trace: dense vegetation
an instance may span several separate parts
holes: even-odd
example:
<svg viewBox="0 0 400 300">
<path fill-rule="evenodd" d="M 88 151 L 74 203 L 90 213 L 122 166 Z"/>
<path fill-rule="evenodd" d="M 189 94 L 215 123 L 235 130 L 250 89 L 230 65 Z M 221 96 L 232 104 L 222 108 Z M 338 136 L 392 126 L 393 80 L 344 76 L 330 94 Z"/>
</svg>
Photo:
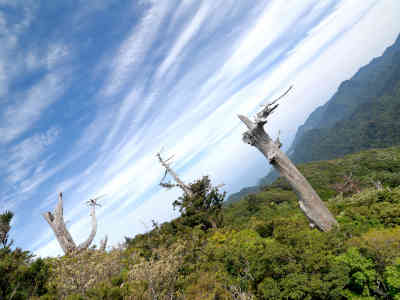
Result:
<svg viewBox="0 0 400 300">
<path fill-rule="evenodd" d="M 0 299 L 16 299 L 14 300 L 27 299 L 36 296 L 40 296 L 46 294 L 47 292 L 46 284 L 49 278 L 49 266 L 41 259 L 33 260 L 33 255 L 18 248 L 11 250 L 12 241 L 9 237 L 9 233 L 11 228 L 11 221 L 13 217 L 13 213 L 9 211 L 6 211 L 0 214 L 0 240 L 1 244 L 0 253 Z"/>
<path fill-rule="evenodd" d="M 0 285 L 1 299 L 106 299 L 400 299 L 400 146 L 392 148 L 366 151 L 335 160 L 316 162 L 300 165 L 300 169 L 325 201 L 340 223 L 340 229 L 327 233 L 323 233 L 309 227 L 307 220 L 298 208 L 297 198 L 281 178 L 260 192 L 224 207 L 220 206 L 225 194 L 212 187 L 207 176 L 190 185 L 196 194 L 192 201 L 185 194 L 174 203 L 182 212 L 181 217 L 170 222 L 154 225 L 153 231 L 127 239 L 124 244 L 107 252 L 94 249 L 73 255 L 55 258 L 32 260 L 30 253 L 4 247 L 0 253 Z"/>
</svg>

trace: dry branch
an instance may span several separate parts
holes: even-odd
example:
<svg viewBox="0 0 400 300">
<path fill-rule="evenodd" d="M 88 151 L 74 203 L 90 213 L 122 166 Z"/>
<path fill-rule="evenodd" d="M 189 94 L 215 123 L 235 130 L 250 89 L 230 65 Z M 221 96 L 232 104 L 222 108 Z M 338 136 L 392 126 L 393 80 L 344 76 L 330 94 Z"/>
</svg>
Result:
<svg viewBox="0 0 400 300">
<path fill-rule="evenodd" d="M 172 169 L 169 164 L 171 159 L 174 157 L 172 156 L 166 160 L 162 158 L 160 153 L 156 153 L 158 154 L 156 155 L 159 160 L 161 164 L 165 169 L 165 173 L 160 183 L 160 185 L 167 188 L 171 188 L 177 186 L 182 189 L 184 193 L 191 197 L 193 196 L 193 193 L 189 186 L 182 181 L 179 177 Z M 176 184 L 167 183 L 163 182 L 168 173 L 173 177 L 176 183 Z"/>
<path fill-rule="evenodd" d="M 100 251 L 105 251 L 107 246 L 108 238 L 107 234 L 103 240 L 101 240 L 100 245 Z"/>
<path fill-rule="evenodd" d="M 256 114 L 254 121 L 242 115 L 237 116 L 247 126 L 248 130 L 243 135 L 243 141 L 255 147 L 267 158 L 269 162 L 282 176 L 286 178 L 298 196 L 300 208 L 309 220 L 312 226 L 316 226 L 323 231 L 328 231 L 339 224 L 338 223 L 306 179 L 300 172 L 283 151 L 280 150 L 281 144 L 279 140 L 273 141 L 265 131 L 264 126 L 267 122 L 267 118 L 276 110 L 279 105 L 277 101 L 283 98 L 292 88 L 291 86 L 285 93 L 272 102 L 264 106 L 262 110 Z"/>
<path fill-rule="evenodd" d="M 191 189 L 191 187 L 183 182 L 170 166 L 170 162 L 173 156 L 172 156 L 166 160 L 162 158 L 160 153 L 157 153 L 156 155 L 158 159 L 161 164 L 165 169 L 165 173 L 160 182 L 160 186 L 167 188 L 177 187 L 181 188 L 185 195 L 191 198 L 195 197 L 195 191 Z M 217 221 L 213 219 L 213 216 L 209 216 L 208 220 L 213 228 L 217 228 L 218 227 L 218 223 Z M 168 173 L 173 177 L 176 183 L 177 184 L 173 184 L 169 182 L 163 182 L 165 179 Z M 215 187 L 217 190 L 225 185 L 221 184 Z"/>
</svg>

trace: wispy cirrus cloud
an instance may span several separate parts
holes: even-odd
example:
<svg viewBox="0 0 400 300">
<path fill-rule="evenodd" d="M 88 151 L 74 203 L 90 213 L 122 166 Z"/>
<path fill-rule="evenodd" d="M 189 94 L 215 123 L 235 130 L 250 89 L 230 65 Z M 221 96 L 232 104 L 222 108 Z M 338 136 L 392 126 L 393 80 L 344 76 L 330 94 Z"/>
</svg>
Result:
<svg viewBox="0 0 400 300">
<path fill-rule="evenodd" d="M 6 144 L 16 138 L 34 125 L 34 123 L 40 119 L 42 113 L 61 97 L 64 87 L 63 83 L 57 75 L 49 74 L 38 82 L 38 83 L 30 88 L 27 92 L 22 95 L 18 95 L 15 103 L 8 105 L 4 111 L 0 123 L 0 141 Z"/>
<path fill-rule="evenodd" d="M 25 139 L 21 142 L 9 149 L 9 155 L 7 159 L 7 172 L 8 174 L 7 179 L 13 183 L 19 182 L 35 169 L 35 173 L 38 173 L 45 167 L 37 162 L 38 158 L 43 155 L 47 147 L 54 143 L 59 134 L 59 129 L 52 127 L 45 132 L 40 134 L 35 134 Z"/>
</svg>

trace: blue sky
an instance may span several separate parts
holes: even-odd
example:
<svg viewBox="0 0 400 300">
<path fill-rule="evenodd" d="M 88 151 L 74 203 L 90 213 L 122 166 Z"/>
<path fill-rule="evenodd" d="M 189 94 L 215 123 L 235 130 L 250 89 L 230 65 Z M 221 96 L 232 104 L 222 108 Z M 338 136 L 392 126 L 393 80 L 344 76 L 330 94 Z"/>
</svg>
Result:
<svg viewBox="0 0 400 300">
<path fill-rule="evenodd" d="M 294 89 L 267 125 L 268 132 L 274 137 L 281 129 L 281 139 L 286 147 L 290 145 L 297 128 L 316 107 L 326 102 L 343 80 L 347 79 L 393 42 L 400 31 L 400 4 L 399 0 L 275 1 L 172 1 L 31 1 L 0 0 L 0 210 L 10 209 L 16 212 L 11 233 L 16 245 L 44 256 L 62 253 L 41 213 L 53 209 L 60 191 L 64 193 L 64 211 L 68 226 L 77 243 L 81 242 L 89 233 L 89 210 L 83 203 L 90 197 L 106 194 L 98 211 L 98 232 L 96 243 L 107 233 L 112 246 L 135 234 L 150 229 L 151 220 L 162 222 L 178 216 L 170 204 L 179 196 L 180 190 L 164 191 L 158 184 L 163 172 L 154 155 L 162 149 L 165 156 L 175 154 L 173 168 L 188 182 L 207 174 L 211 176 L 215 184 L 224 183 L 227 192 L 234 192 L 245 186 L 256 183 L 259 178 L 267 173 L 269 166 L 261 154 L 241 141 L 241 134 L 245 129 L 237 117 L 237 113 L 251 115 L 264 103 L 293 84 Z"/>
</svg>

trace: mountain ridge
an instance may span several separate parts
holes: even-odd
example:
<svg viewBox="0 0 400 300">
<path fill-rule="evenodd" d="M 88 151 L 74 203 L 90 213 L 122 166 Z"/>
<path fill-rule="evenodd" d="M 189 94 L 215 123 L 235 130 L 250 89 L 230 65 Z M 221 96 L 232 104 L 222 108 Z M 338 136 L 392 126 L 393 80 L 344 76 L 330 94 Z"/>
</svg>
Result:
<svg viewBox="0 0 400 300">
<path fill-rule="evenodd" d="M 394 44 L 388 47 L 381 56 L 373 58 L 367 65 L 363 66 L 349 79 L 342 82 L 335 93 L 325 104 L 318 107 L 311 113 L 303 125 L 299 126 L 296 134 L 288 153 L 294 153 L 299 142 L 306 132 L 314 129 L 331 128 L 338 122 L 351 116 L 360 104 L 366 103 L 372 100 L 380 97 L 387 93 L 392 91 L 396 83 L 392 81 L 395 77 L 397 81 L 400 77 L 400 34 Z M 387 71 L 387 66 L 394 66 L 394 72 Z M 354 97 L 351 102 L 346 104 L 349 95 Z M 374 84 L 374 89 L 369 88 L 372 81 Z M 294 156 L 292 158 L 297 162 L 301 162 Z"/>
<path fill-rule="evenodd" d="M 373 58 L 368 64 L 363 66 L 349 79 L 343 81 L 334 94 L 326 103 L 318 107 L 311 113 L 303 124 L 299 126 L 294 139 L 287 153 L 294 163 L 302 163 L 335 158 L 367 149 L 387 147 L 400 144 L 400 136 L 391 132 L 396 132 L 395 128 L 400 129 L 400 124 L 397 120 L 397 114 L 400 115 L 400 108 L 397 104 L 400 100 L 400 34 L 393 44 L 385 49 L 381 56 Z M 280 176 L 273 170 L 260 180 L 258 186 L 248 187 L 242 189 L 238 192 L 230 195 L 227 202 L 235 201 L 243 196 L 257 192 L 257 188 L 270 184 Z M 339 132 L 343 135 L 342 139 L 338 136 Z M 374 134 L 374 130 L 380 134 Z"/>
</svg>

